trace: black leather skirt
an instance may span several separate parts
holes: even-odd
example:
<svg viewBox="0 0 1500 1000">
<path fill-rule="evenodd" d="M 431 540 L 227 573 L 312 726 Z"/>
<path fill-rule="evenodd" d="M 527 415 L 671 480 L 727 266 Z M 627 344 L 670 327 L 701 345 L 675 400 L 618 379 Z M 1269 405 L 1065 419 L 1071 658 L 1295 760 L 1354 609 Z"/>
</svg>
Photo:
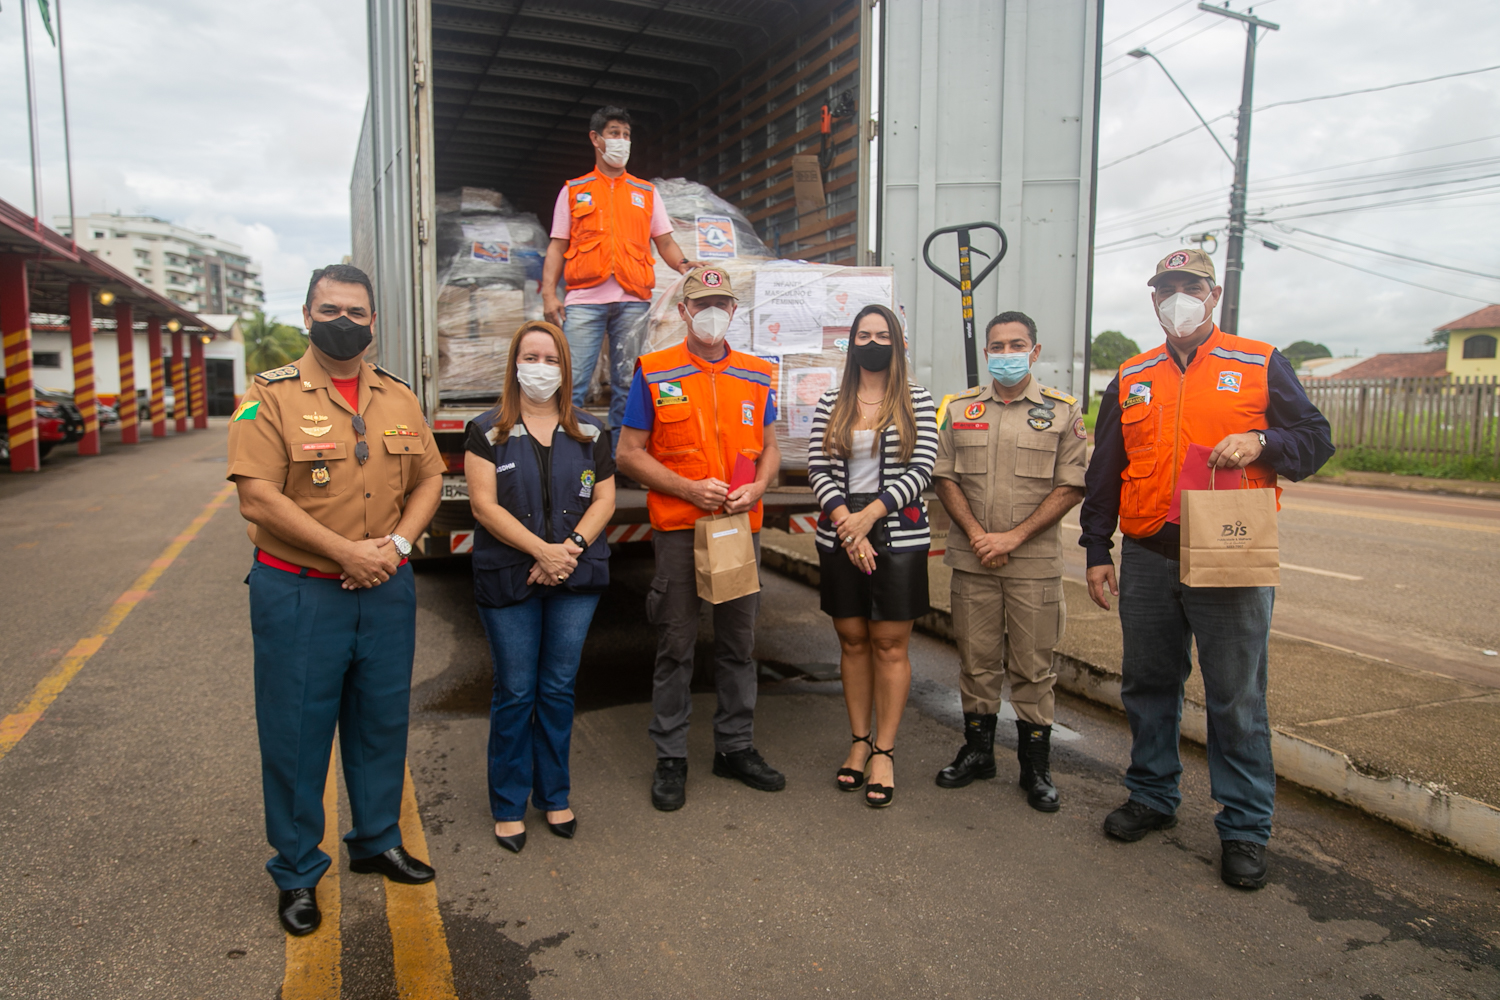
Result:
<svg viewBox="0 0 1500 1000">
<path fill-rule="evenodd" d="M 892 553 L 889 548 L 884 523 L 878 523 L 867 536 L 876 553 L 875 572 L 868 575 L 853 564 L 842 546 L 830 554 L 819 549 L 821 610 L 834 618 L 858 617 L 878 621 L 911 621 L 929 612 L 928 553 L 927 549 Z M 847 504 L 852 513 L 861 510 L 876 498 L 876 494 L 862 495 L 848 496 Z"/>
</svg>

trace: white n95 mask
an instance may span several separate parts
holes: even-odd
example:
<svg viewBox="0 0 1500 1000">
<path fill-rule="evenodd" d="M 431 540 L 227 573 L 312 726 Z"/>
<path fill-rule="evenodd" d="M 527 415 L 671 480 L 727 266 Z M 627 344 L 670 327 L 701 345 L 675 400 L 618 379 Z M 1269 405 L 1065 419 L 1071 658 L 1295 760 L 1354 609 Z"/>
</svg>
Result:
<svg viewBox="0 0 1500 1000">
<path fill-rule="evenodd" d="M 631 143 L 630 139 L 612 138 L 604 139 L 605 149 L 602 157 L 605 163 L 614 168 L 622 168 L 626 166 L 630 155 Z"/>
<path fill-rule="evenodd" d="M 1208 313 L 1206 302 L 1184 292 L 1179 292 L 1170 296 L 1158 306 L 1157 312 L 1160 323 L 1169 335 L 1178 338 L 1186 338 L 1203 325 Z"/>
<path fill-rule="evenodd" d="M 528 398 L 539 403 L 549 400 L 559 389 L 562 379 L 562 372 L 560 366 L 544 363 L 517 363 L 516 368 L 517 378 L 521 388 Z"/>
<path fill-rule="evenodd" d="M 710 307 L 702 310 L 692 317 L 693 332 L 701 339 L 716 345 L 725 338 L 731 321 L 730 312 L 718 307 Z"/>
</svg>

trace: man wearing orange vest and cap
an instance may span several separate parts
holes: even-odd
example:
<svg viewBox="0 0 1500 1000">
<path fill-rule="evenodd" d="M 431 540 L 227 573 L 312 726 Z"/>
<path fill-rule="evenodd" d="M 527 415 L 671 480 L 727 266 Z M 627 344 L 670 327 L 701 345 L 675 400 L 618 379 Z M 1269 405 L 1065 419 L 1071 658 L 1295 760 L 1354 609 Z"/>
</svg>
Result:
<svg viewBox="0 0 1500 1000">
<path fill-rule="evenodd" d="M 1133 734 L 1131 761 L 1125 780 L 1131 797 L 1104 820 L 1107 835 L 1136 842 L 1152 830 L 1172 828 L 1181 799 L 1178 745 L 1184 684 L 1191 669 L 1190 648 L 1195 639 L 1206 695 L 1208 756 L 1212 796 L 1222 807 L 1215 820 L 1221 841 L 1221 879 L 1232 886 L 1256 890 L 1264 885 L 1275 788 L 1266 700 L 1268 643 L 1274 592 L 1271 587 L 1197 588 L 1180 584 L 1180 528 L 1168 517 L 1189 444 L 1210 448 L 1209 467 L 1241 469 L 1250 487 L 1275 487 L 1279 474 L 1295 482 L 1313 474 L 1334 452 L 1328 422 L 1307 398 L 1288 361 L 1269 344 L 1223 333 L 1211 318 L 1221 295 L 1211 259 L 1199 249 L 1169 253 L 1149 282 L 1154 310 L 1167 342 L 1125 361 L 1102 397 L 1080 519 L 1090 597 L 1108 610 L 1108 594 L 1117 595 L 1123 635 L 1122 698 Z M 1116 522 L 1125 536 L 1118 583 L 1110 553 Z"/>
<path fill-rule="evenodd" d="M 762 359 L 731 350 L 724 341 L 737 304 L 727 271 L 709 266 L 694 270 L 686 280 L 678 313 L 689 329 L 682 344 L 639 357 L 630 389 L 618 451 L 619 469 L 646 486 L 657 566 L 645 610 L 659 635 L 653 687 L 654 718 L 649 730 L 659 757 L 651 791 L 653 806 L 666 812 L 685 804 L 687 737 L 700 607 L 694 563 L 694 526 L 698 519 L 714 512 L 748 513 L 758 565 L 763 492 L 781 464 L 773 423 L 778 415 L 770 365 Z M 713 605 L 717 710 L 714 719 L 714 773 L 766 792 L 784 789 L 785 776 L 768 765 L 753 746 L 753 717 L 757 692 L 757 671 L 752 657 L 759 593 Z"/>
<path fill-rule="evenodd" d="M 572 357 L 573 406 L 583 407 L 604 340 L 609 340 L 611 392 L 610 421 L 614 444 L 618 446 L 628 386 L 623 338 L 648 311 L 655 280 L 651 242 L 667 264 L 683 274 L 691 268 L 672 236 L 673 228 L 655 186 L 625 171 L 630 154 L 631 117 L 624 108 L 609 106 L 597 110 L 590 119 L 589 138 L 595 152 L 595 169 L 564 184 L 556 202 L 542 279 L 544 318 L 564 329 Z M 560 277 L 566 280 L 566 299 L 560 304 L 555 293 Z"/>
</svg>

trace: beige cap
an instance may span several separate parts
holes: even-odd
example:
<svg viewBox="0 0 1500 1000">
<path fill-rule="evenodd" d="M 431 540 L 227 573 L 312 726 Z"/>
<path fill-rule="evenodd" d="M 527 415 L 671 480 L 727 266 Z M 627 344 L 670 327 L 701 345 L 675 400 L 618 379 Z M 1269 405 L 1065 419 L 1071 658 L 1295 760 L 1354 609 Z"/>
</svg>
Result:
<svg viewBox="0 0 1500 1000">
<path fill-rule="evenodd" d="M 1214 264 L 1209 256 L 1200 249 L 1193 248 L 1175 251 L 1160 261 L 1152 278 L 1148 281 L 1148 285 L 1154 286 L 1163 274 L 1175 272 L 1187 273 L 1207 278 L 1212 283 L 1216 283 Z"/>
<path fill-rule="evenodd" d="M 707 266 L 697 268 L 688 274 L 683 295 L 683 299 L 694 299 L 718 295 L 725 295 L 738 301 L 737 297 L 733 291 L 731 281 L 727 271 L 719 267 Z"/>
</svg>

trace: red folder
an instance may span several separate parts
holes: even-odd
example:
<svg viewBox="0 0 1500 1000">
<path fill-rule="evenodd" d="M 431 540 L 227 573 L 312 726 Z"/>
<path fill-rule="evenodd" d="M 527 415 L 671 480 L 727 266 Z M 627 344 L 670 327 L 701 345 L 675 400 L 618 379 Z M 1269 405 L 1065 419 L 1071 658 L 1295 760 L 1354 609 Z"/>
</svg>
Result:
<svg viewBox="0 0 1500 1000">
<path fill-rule="evenodd" d="M 1185 490 L 1210 490 L 1208 460 L 1213 450 L 1197 443 L 1188 444 L 1186 455 L 1178 477 L 1166 520 L 1173 523 L 1180 523 L 1181 492 Z M 1242 486 L 1243 470 L 1236 468 L 1218 468 L 1213 471 L 1213 488 L 1224 490 L 1238 489 Z"/>
<path fill-rule="evenodd" d="M 756 464 L 741 453 L 737 457 L 729 485 L 729 492 L 731 493 L 743 486 L 752 483 L 756 477 Z"/>
</svg>

